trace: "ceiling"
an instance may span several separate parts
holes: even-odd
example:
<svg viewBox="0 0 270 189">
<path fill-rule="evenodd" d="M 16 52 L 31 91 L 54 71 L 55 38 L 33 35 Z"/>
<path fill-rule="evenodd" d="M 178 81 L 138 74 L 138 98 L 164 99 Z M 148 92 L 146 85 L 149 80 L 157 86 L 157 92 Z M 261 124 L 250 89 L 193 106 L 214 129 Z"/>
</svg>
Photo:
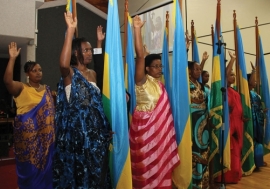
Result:
<svg viewBox="0 0 270 189">
<path fill-rule="evenodd" d="M 84 0 L 94 6 L 102 11 L 107 14 L 108 0 Z"/>
<path fill-rule="evenodd" d="M 85 0 L 85 1 L 94 6 L 100 10 L 107 14 L 108 0 Z M 44 0 L 44 2 L 55 1 L 57 0 Z"/>
</svg>

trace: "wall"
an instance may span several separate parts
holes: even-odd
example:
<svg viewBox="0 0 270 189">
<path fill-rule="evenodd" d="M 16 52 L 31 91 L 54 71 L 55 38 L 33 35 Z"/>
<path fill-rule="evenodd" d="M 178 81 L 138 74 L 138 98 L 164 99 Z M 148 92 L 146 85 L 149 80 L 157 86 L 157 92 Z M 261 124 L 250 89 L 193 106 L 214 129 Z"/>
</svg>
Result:
<svg viewBox="0 0 270 189">
<path fill-rule="evenodd" d="M 247 67 L 247 72 L 251 71 L 250 61 L 255 62 L 255 48 L 256 50 L 255 41 L 255 17 L 258 16 L 259 25 L 262 24 L 262 26 L 259 26 L 260 33 L 262 40 L 263 45 L 264 53 L 269 53 L 270 51 L 269 35 L 270 27 L 270 14 L 269 9 L 270 5 L 270 1 L 266 0 L 256 0 L 258 1 L 250 0 L 221 0 L 221 24 L 223 33 L 223 37 L 228 49 L 234 50 L 233 17 L 233 10 L 236 10 L 236 19 L 241 31 L 245 54 L 245 58 Z M 211 37 L 203 37 L 210 34 L 211 34 L 211 25 L 215 23 L 216 13 L 216 9 L 217 1 L 213 0 L 187 0 L 187 22 L 188 30 L 190 31 L 191 24 L 191 20 L 194 20 L 198 41 L 206 43 L 211 45 Z M 205 69 L 211 71 L 212 51 L 212 47 L 210 46 L 199 43 L 198 47 L 201 55 L 205 50 L 210 54 L 209 59 L 206 64 Z M 265 59 L 268 75 L 268 80 L 270 77 L 270 53 L 269 55 L 265 55 Z M 191 59 L 191 49 L 189 55 L 189 59 Z M 227 52 L 227 59 L 229 59 L 229 56 Z M 183 20 L 186 21 L 185 15 Z M 246 29 L 241 29 L 242 28 L 248 28 Z"/>
<path fill-rule="evenodd" d="M 269 53 L 270 51 L 269 35 L 270 27 L 270 14 L 269 10 L 270 4 L 270 0 L 256 0 L 258 1 L 250 0 L 221 0 L 221 21 L 224 41 L 226 42 L 228 50 L 234 51 L 233 22 L 233 10 L 236 10 L 238 24 L 241 30 L 241 31 L 245 54 L 245 58 L 247 65 L 247 72 L 251 71 L 250 61 L 255 62 L 255 17 L 258 16 L 260 34 L 262 39 L 264 53 Z M 210 35 L 211 35 L 211 25 L 215 24 L 217 0 L 182 0 L 183 3 L 182 10 L 183 21 L 185 30 L 191 31 L 191 20 L 195 21 L 195 27 L 199 43 L 198 46 L 201 57 L 203 53 L 206 50 L 210 56 L 205 65 L 205 69 L 211 72 L 212 66 L 212 49 L 211 45 L 212 43 Z M 157 2 L 153 0 L 148 0 L 146 1 L 140 1 L 141 6 L 135 5 L 131 2 L 132 7 L 129 7 L 129 11 L 131 15 L 135 15 L 143 10 L 151 9 L 151 7 L 156 7 L 157 4 L 161 4 L 170 1 L 168 0 L 163 0 Z M 264 56 L 266 64 L 268 76 L 270 80 L 270 53 Z M 187 58 L 191 61 L 192 57 L 191 52 L 192 52 L 191 47 Z M 170 12 L 170 23 L 172 20 L 172 12 Z M 170 62 L 173 60 L 170 54 Z M 227 60 L 229 56 L 227 52 Z M 248 28 L 246 29 L 241 29 L 242 28 Z M 211 81 L 211 74 L 210 79 Z"/>
</svg>

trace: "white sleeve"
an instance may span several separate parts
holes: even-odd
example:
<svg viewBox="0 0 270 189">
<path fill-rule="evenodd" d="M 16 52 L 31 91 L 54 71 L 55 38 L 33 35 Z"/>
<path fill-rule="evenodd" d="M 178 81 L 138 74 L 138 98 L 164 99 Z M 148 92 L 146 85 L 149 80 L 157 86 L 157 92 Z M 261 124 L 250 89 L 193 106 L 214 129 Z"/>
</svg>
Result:
<svg viewBox="0 0 270 189">
<path fill-rule="evenodd" d="M 93 51 L 94 56 L 96 54 L 102 54 L 102 48 L 94 48 Z"/>
</svg>

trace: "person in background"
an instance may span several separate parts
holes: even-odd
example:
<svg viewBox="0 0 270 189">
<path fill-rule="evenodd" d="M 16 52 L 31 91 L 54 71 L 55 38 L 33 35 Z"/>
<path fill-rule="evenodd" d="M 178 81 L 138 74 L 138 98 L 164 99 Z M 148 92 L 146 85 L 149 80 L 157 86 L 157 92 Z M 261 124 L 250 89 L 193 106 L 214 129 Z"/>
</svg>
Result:
<svg viewBox="0 0 270 189">
<path fill-rule="evenodd" d="M 232 68 L 236 57 L 234 54 L 229 51 L 229 56 L 230 54 L 231 59 L 229 63 L 226 68 L 227 82 L 228 106 L 229 104 L 229 118 L 230 132 L 231 164 L 231 170 L 229 170 L 225 173 L 224 174 L 225 183 L 238 183 L 242 176 L 242 172 L 241 155 L 243 144 L 243 136 L 244 122 L 242 105 L 241 98 L 240 94 L 233 88 L 231 87 L 235 82 L 236 75 Z"/>
<path fill-rule="evenodd" d="M 17 48 L 17 44 L 15 42 L 11 42 L 9 46 L 9 61 L 4 76 L 4 82 L 9 92 L 14 98 L 17 109 L 17 113 L 14 124 L 14 150 L 16 162 L 16 170 L 18 178 L 18 185 L 20 189 L 52 189 L 52 160 L 55 136 L 55 126 L 54 122 L 55 110 L 54 103 L 50 89 L 48 86 L 41 84 L 42 76 L 42 68 L 38 63 L 30 61 L 25 63 L 24 67 L 24 71 L 26 74 L 29 81 L 28 84 L 13 80 L 13 72 L 15 61 L 21 50 Z"/>
<path fill-rule="evenodd" d="M 94 69 L 96 73 L 96 81 L 97 85 L 101 92 L 102 93 L 103 86 L 103 82 L 104 64 L 104 55 L 102 47 L 103 47 L 103 42 L 105 38 L 105 33 L 103 32 L 103 28 L 101 25 L 97 27 L 97 44 L 96 48 L 93 49 L 93 55 L 94 65 Z"/>
<path fill-rule="evenodd" d="M 133 115 L 129 133 L 131 154 L 132 170 L 132 176 L 133 188 L 172 188 L 172 172 L 176 166 L 180 164 L 177 148 L 175 132 L 172 114 L 167 93 L 163 84 L 159 80 L 162 75 L 162 67 L 160 54 L 150 54 L 145 57 L 141 34 L 141 27 L 145 24 L 141 20 L 139 16 L 135 16 L 133 20 L 134 34 L 136 57 L 135 87 L 137 104 Z"/>
<path fill-rule="evenodd" d="M 263 157 L 264 153 L 263 149 L 264 129 L 264 121 L 265 117 L 264 115 L 267 110 L 268 112 L 268 109 L 263 109 L 262 105 L 261 98 L 256 92 L 254 89 L 256 86 L 256 72 L 255 67 L 251 64 L 253 69 L 251 73 L 247 75 L 248 82 L 250 94 L 251 108 L 252 112 L 253 130 L 254 151 L 254 156 L 255 164 L 256 168 L 255 171 L 259 171 L 259 168 L 267 165 L 267 163 L 263 161 Z"/>
<path fill-rule="evenodd" d="M 202 79 L 202 84 L 207 88 L 210 90 L 210 86 L 207 84 L 209 80 L 209 72 L 205 70 L 203 70 L 201 75 Z"/>
<path fill-rule="evenodd" d="M 60 58 L 60 65 L 61 79 L 59 83 L 57 100 L 56 113 L 55 119 L 57 128 L 53 164 L 53 184 L 54 188 L 107 188 L 111 188 L 111 184 L 109 170 L 108 153 L 111 136 L 110 126 L 104 112 L 103 107 L 100 90 L 96 85 L 96 75 L 95 71 L 88 69 L 87 66 L 92 60 L 92 48 L 89 42 L 84 38 L 77 38 L 73 39 L 74 34 L 77 23 L 77 19 L 72 17 L 72 13 L 68 12 L 63 14 L 67 25 L 66 35 Z M 102 36 L 102 28 L 97 28 L 98 41 Z"/>
<path fill-rule="evenodd" d="M 189 73 L 190 91 L 191 102 L 190 105 L 191 114 L 192 134 L 192 168 L 193 188 L 199 188 L 203 189 L 209 187 L 209 169 L 208 165 L 209 153 L 210 148 L 209 147 L 209 138 L 210 134 L 207 122 L 208 118 L 208 107 L 207 109 L 208 96 L 205 91 L 205 87 L 198 81 L 201 75 L 201 71 L 200 64 L 196 62 L 189 61 L 188 64 Z"/>
</svg>

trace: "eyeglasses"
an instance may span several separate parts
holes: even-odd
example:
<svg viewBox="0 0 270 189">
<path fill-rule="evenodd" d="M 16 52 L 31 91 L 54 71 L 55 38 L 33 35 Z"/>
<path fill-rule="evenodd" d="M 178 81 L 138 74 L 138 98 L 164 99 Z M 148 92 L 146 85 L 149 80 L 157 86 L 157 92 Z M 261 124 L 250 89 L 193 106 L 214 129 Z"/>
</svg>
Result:
<svg viewBox="0 0 270 189">
<path fill-rule="evenodd" d="M 148 66 L 151 67 L 152 67 L 156 69 L 161 68 L 163 68 L 163 65 L 157 65 L 153 66 Z"/>
<path fill-rule="evenodd" d="M 82 49 L 82 53 L 87 53 L 91 52 L 92 54 L 92 49 L 88 48 L 84 48 L 86 49 Z"/>
</svg>

